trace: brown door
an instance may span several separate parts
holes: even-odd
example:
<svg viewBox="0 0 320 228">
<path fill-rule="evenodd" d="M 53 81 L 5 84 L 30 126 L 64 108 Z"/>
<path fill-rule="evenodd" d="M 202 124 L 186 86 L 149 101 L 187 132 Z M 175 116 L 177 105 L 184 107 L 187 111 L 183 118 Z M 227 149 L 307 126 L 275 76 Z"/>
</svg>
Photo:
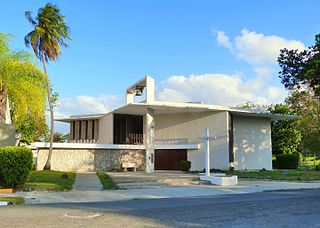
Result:
<svg viewBox="0 0 320 228">
<path fill-rule="evenodd" d="M 155 150 L 155 169 L 158 170 L 179 170 L 180 168 L 180 161 L 183 160 L 187 160 L 187 150 L 185 149 L 159 149 L 157 150 Z"/>
</svg>

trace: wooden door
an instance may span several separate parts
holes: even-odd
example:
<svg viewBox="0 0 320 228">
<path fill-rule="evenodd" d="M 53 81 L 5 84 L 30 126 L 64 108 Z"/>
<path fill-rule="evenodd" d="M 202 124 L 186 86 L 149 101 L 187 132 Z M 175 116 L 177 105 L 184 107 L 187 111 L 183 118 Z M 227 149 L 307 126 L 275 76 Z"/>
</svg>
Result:
<svg viewBox="0 0 320 228">
<path fill-rule="evenodd" d="M 155 150 L 155 169 L 158 170 L 180 170 L 180 161 L 183 160 L 187 160 L 187 150 L 185 149 L 157 149 L 159 150 Z"/>
</svg>

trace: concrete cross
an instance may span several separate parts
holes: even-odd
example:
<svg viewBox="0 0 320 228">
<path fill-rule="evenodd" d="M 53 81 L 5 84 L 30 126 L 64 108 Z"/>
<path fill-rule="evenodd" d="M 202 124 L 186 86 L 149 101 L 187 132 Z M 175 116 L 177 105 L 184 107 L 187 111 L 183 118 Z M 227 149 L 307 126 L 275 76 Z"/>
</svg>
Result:
<svg viewBox="0 0 320 228">
<path fill-rule="evenodd" d="M 214 136 L 212 137 L 209 136 L 209 130 L 207 127 L 205 130 L 205 136 L 201 138 L 199 138 L 205 140 L 205 169 L 206 173 L 205 171 L 205 176 L 209 177 L 210 175 L 210 142 L 211 140 L 215 140 L 217 137 Z"/>
</svg>

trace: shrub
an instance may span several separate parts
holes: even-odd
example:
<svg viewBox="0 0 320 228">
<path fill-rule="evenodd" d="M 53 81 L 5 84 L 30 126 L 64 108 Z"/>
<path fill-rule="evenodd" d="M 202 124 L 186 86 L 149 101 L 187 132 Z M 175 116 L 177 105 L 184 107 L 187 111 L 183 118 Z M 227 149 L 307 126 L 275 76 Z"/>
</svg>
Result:
<svg viewBox="0 0 320 228">
<path fill-rule="evenodd" d="M 8 147 L 0 147 L 0 179 L 3 183 L 2 184 L 6 187 L 10 187 L 14 188 L 18 185 L 24 184 L 27 179 L 29 174 L 32 169 L 33 165 L 33 155 L 31 149 L 24 147 L 6 146 Z"/>
<path fill-rule="evenodd" d="M 274 159 L 273 161 L 272 159 L 272 168 L 275 169 L 277 168 L 277 163 L 275 162 L 278 162 Z"/>
<path fill-rule="evenodd" d="M 181 170 L 186 172 L 190 171 L 191 165 L 191 161 L 183 160 L 181 160 L 180 163 L 180 168 Z"/>
<path fill-rule="evenodd" d="M 314 169 L 316 171 L 320 171 L 320 165 L 316 165 Z"/>
<path fill-rule="evenodd" d="M 299 164 L 299 155 L 295 154 L 282 154 L 277 156 L 276 157 L 276 164 L 278 169 L 297 169 L 297 168 Z"/>
</svg>

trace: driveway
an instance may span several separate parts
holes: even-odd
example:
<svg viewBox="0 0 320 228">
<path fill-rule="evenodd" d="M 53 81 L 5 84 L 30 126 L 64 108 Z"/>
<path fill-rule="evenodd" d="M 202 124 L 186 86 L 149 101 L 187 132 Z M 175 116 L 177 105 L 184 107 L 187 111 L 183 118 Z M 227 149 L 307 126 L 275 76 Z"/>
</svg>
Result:
<svg viewBox="0 0 320 228">
<path fill-rule="evenodd" d="M 200 175 L 196 174 L 187 174 L 183 172 L 179 171 L 157 171 L 153 173 L 139 172 L 112 172 L 108 173 L 113 179 L 121 189 L 138 189 L 166 187 L 182 187 L 199 185 L 200 184 L 198 180 Z"/>
</svg>

